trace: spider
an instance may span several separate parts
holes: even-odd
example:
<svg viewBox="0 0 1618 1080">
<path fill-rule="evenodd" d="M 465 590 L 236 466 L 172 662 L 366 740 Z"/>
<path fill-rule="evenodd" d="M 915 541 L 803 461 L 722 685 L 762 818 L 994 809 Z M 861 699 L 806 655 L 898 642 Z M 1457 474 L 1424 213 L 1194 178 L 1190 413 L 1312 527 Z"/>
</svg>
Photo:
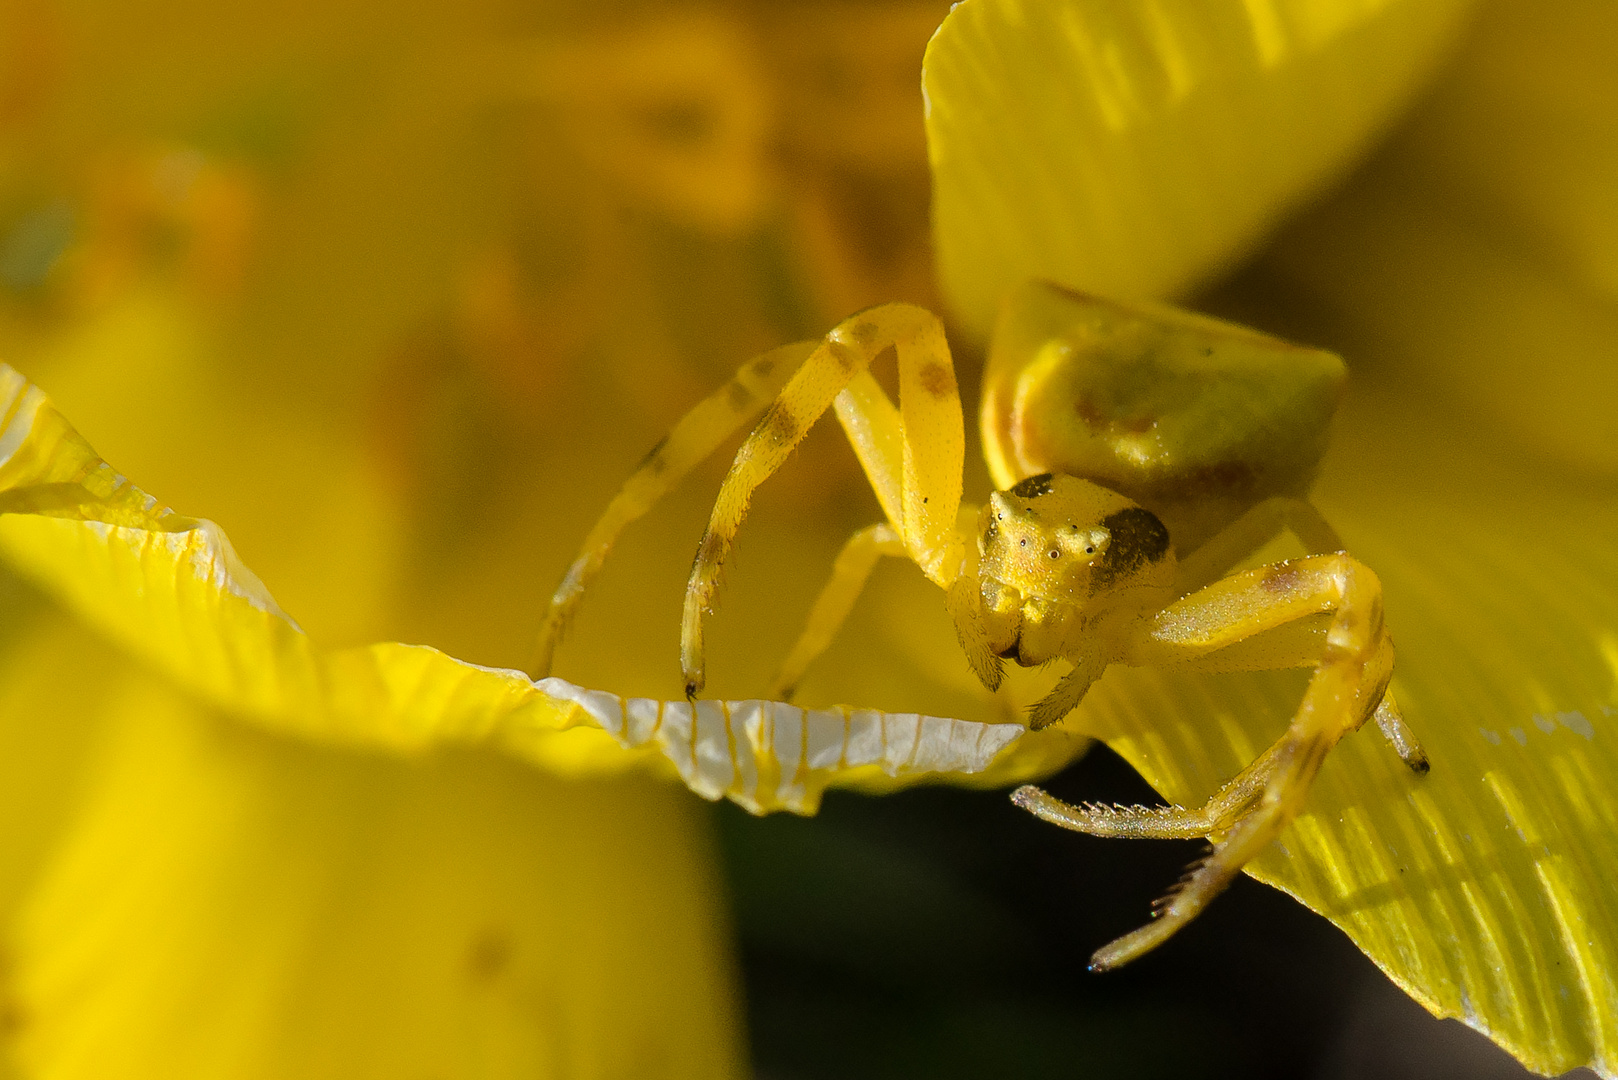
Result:
<svg viewBox="0 0 1618 1080">
<path fill-rule="evenodd" d="M 1154 920 L 1096 951 L 1091 970 L 1113 969 L 1153 949 L 1194 918 L 1295 816 L 1328 750 L 1373 718 L 1404 762 L 1420 774 L 1428 762 L 1387 691 L 1394 661 L 1376 575 L 1347 552 L 1307 496 L 1345 373 L 1340 358 L 1225 322 L 1162 306 L 1125 305 L 1035 281 L 1009 297 L 990 349 L 980 416 L 983 447 L 997 489 L 981 508 L 961 508 L 965 437 L 961 401 L 941 322 L 919 306 L 888 304 L 851 316 L 819 342 L 787 346 L 748 363 L 723 389 L 697 406 L 652 450 L 589 535 L 552 599 L 533 673 L 546 673 L 562 631 L 618 534 L 728 435 L 763 409 L 722 485 L 687 583 L 680 656 L 688 698 L 704 686 L 703 623 L 753 491 L 778 468 L 825 410 L 834 408 L 887 518 L 850 538 L 769 695 L 784 700 L 806 667 L 830 643 L 881 556 L 908 557 L 941 589 L 967 661 L 986 688 L 998 688 L 1005 659 L 1028 667 L 1062 659 L 1072 666 L 1027 718 L 1032 730 L 1063 720 L 1110 663 L 1229 670 L 1314 667 L 1307 690 L 1286 732 L 1199 808 L 1070 805 L 1029 784 L 1013 792 L 1013 802 L 1055 825 L 1102 837 L 1210 839 L 1212 849 L 1156 907 Z M 1231 570 L 1286 529 L 1315 554 L 1239 572 Z M 897 408 L 867 369 L 889 348 L 897 355 L 899 402 Z"/>
</svg>

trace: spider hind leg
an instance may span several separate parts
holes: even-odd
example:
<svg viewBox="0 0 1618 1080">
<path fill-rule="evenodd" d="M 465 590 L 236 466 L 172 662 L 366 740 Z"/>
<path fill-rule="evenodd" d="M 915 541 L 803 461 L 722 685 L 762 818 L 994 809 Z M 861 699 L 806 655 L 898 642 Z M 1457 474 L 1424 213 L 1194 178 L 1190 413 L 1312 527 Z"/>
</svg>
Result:
<svg viewBox="0 0 1618 1080">
<path fill-rule="evenodd" d="M 906 553 L 902 541 L 892 527 L 884 523 L 861 529 L 852 536 L 836 559 L 831 576 L 816 600 L 799 638 L 764 695 L 773 700 L 790 701 L 798 683 L 814 660 L 827 648 L 848 616 L 876 565 L 883 556 L 904 557 Z"/>
</svg>

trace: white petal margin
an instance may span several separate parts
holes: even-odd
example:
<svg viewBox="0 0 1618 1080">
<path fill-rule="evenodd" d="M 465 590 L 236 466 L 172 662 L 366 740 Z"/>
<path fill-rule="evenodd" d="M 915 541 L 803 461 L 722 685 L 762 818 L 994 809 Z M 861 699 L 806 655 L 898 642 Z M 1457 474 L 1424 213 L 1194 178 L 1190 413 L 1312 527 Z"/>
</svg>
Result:
<svg viewBox="0 0 1618 1080">
<path fill-rule="evenodd" d="M 980 773 L 1027 731 L 1015 722 L 994 724 L 912 714 L 896 714 L 843 706 L 812 710 L 770 700 L 665 702 L 641 698 L 625 699 L 552 677 L 533 684 L 546 697 L 570 703 L 628 750 L 655 745 L 692 790 L 707 799 L 727 798 L 756 814 L 781 809 L 802 814 L 814 813 L 827 786 L 857 770 L 874 770 L 893 778 Z"/>
</svg>

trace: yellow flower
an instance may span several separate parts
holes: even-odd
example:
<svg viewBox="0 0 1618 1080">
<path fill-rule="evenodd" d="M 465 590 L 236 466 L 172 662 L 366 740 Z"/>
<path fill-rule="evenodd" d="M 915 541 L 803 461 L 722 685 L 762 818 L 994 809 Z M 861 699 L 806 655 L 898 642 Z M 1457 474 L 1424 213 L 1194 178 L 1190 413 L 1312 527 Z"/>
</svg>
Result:
<svg viewBox="0 0 1618 1080">
<path fill-rule="evenodd" d="M 219 520 L 236 542 L 127 486 L 18 377 L 6 375 L 0 503 L 8 618 L 0 669 L 14 839 L 0 848 L 0 895 L 13 922 L 7 1015 L 26 1075 L 726 1075 L 743 1067 L 724 916 L 694 801 L 648 773 L 746 796 L 735 737 L 720 765 L 668 740 L 625 751 L 599 701 L 491 668 L 524 662 L 550 586 L 612 489 L 671 422 L 747 357 L 883 299 L 930 301 L 914 65 L 945 4 L 547 9 L 518 18 L 499 5 L 188 13 L 133 3 L 87 18 L 49 4 L 13 12 L 0 108 L 5 357 L 40 383 L 104 455 L 169 504 Z M 1339 923 L 1424 1004 L 1464 1016 L 1537 1068 L 1612 1063 L 1607 822 L 1618 655 L 1605 414 L 1613 376 L 1596 362 L 1611 302 L 1611 208 L 1592 192 L 1610 146 L 1547 136 L 1540 155 L 1501 155 L 1489 103 L 1574 101 L 1610 119 L 1600 36 L 1581 16 L 1523 28 L 1495 6 L 1424 110 L 1342 191 L 1291 217 L 1372 147 L 1464 29 L 1465 3 L 1093 4 L 966 0 L 931 47 L 926 82 L 943 292 L 967 332 L 985 333 L 1000 293 L 1036 273 L 1114 294 L 1182 294 L 1251 259 L 1203 303 L 1364 359 L 1321 490 L 1326 509 L 1388 582 L 1407 708 L 1437 761 L 1433 786 L 1409 794 L 1367 736 L 1335 753 L 1308 812 L 1256 870 Z M 1236 769 L 1297 698 L 1289 679 L 1190 682 L 1149 674 L 1102 683 L 1077 724 L 1022 743 L 989 776 L 1045 773 L 1105 737 L 1170 798 L 1194 799 Z M 713 645 L 716 692 L 742 697 L 763 683 L 841 538 L 879 513 L 845 447 L 823 438 L 760 501 Z M 626 540 L 561 657 L 563 674 L 615 694 L 677 697 L 678 587 L 713 484 L 697 483 Z M 956 659 L 935 594 L 894 581 L 806 685 L 806 695 L 965 718 L 976 733 L 1005 718 Z M 827 781 L 910 782 L 838 763 L 776 788 L 781 804 L 810 807 Z M 1560 363 L 1508 380 L 1512 341 Z M 1413 174 L 1445 215 L 1410 209 Z M 1503 450 L 1456 442 L 1484 429 Z M 773 749 L 745 747 L 763 774 Z"/>
</svg>

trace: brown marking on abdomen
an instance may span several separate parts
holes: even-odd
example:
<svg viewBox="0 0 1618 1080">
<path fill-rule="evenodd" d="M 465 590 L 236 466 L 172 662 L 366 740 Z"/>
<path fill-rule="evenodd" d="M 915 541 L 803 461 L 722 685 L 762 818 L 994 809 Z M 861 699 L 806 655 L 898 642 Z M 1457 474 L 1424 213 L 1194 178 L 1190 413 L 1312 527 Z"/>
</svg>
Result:
<svg viewBox="0 0 1618 1080">
<path fill-rule="evenodd" d="M 1156 416 L 1145 416 L 1130 418 L 1121 418 L 1105 413 L 1086 396 L 1081 395 L 1074 401 L 1074 411 L 1079 420 L 1093 431 L 1115 436 L 1122 433 L 1133 434 L 1143 434 L 1151 431 L 1159 424 Z"/>
<path fill-rule="evenodd" d="M 1251 464 L 1241 461 L 1228 461 L 1202 467 L 1187 475 L 1183 485 L 1176 485 L 1186 490 L 1204 493 L 1216 493 L 1240 496 L 1254 491 L 1258 486 L 1258 473 Z"/>
</svg>

